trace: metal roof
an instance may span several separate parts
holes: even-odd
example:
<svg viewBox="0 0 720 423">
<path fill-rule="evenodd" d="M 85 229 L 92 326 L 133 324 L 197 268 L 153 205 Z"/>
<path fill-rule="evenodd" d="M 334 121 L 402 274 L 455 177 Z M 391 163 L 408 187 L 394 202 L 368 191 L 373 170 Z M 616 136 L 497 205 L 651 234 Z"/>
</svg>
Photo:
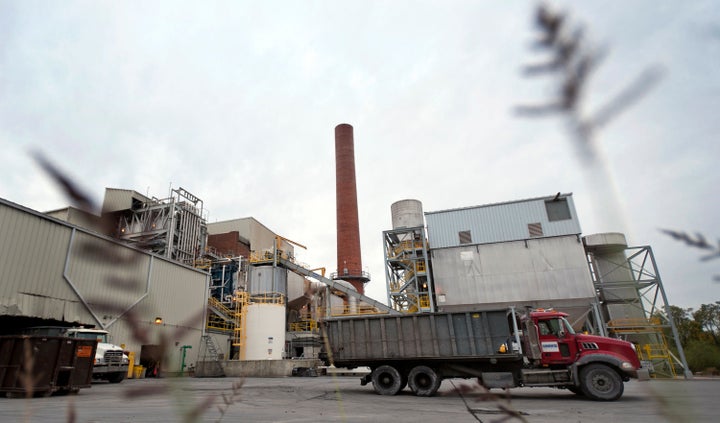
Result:
<svg viewBox="0 0 720 423">
<path fill-rule="evenodd" d="M 428 231 L 428 237 L 431 249 L 522 240 L 527 239 L 581 234 L 580 226 L 571 193 L 558 195 L 469 207 L 429 212 L 425 213 Z M 549 215 L 555 206 L 561 206 L 567 215 L 560 217 Z"/>
</svg>

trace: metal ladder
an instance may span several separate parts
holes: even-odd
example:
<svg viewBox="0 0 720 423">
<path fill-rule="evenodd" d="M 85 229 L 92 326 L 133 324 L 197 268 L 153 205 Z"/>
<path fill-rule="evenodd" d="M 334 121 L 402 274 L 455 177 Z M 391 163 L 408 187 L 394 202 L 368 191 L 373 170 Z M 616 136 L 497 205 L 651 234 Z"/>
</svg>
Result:
<svg viewBox="0 0 720 423">
<path fill-rule="evenodd" d="M 219 353 L 219 349 L 215 344 L 211 336 L 209 335 L 203 335 L 201 344 L 205 353 L 200 355 L 205 364 L 205 369 L 200 376 L 196 372 L 197 377 L 224 377 L 225 373 L 220 362 Z"/>
</svg>

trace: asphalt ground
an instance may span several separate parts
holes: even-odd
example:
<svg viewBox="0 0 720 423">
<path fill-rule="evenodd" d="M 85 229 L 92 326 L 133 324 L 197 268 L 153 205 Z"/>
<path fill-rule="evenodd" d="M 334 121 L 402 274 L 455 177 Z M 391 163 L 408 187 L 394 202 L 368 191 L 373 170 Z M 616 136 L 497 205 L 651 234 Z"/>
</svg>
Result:
<svg viewBox="0 0 720 423">
<path fill-rule="evenodd" d="M 720 379 L 630 381 L 625 384 L 625 393 L 620 400 L 613 402 L 595 402 L 562 390 L 550 388 L 520 388 L 507 391 L 493 389 L 489 398 L 474 382 L 459 379 L 445 380 L 437 396 L 429 398 L 416 397 L 407 389 L 395 396 L 381 396 L 374 393 L 371 384 L 361 387 L 358 377 L 340 376 L 261 378 L 182 378 L 126 380 L 120 384 L 96 383 L 74 395 L 28 398 L 0 398 L 0 422 L 181 422 L 185 421 L 220 422 L 493 422 L 507 421 L 552 422 L 720 422 Z M 208 406 L 193 419 L 191 414 L 200 403 Z"/>
</svg>

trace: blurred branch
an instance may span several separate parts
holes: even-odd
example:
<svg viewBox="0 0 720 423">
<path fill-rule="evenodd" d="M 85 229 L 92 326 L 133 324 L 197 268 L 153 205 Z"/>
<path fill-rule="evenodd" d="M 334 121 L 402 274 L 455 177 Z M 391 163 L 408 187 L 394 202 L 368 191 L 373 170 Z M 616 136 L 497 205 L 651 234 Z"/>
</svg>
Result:
<svg viewBox="0 0 720 423">
<path fill-rule="evenodd" d="M 462 383 L 457 386 L 451 379 L 451 383 L 454 392 L 458 394 L 463 402 L 469 414 L 477 421 L 482 422 L 482 420 L 476 415 L 481 414 L 496 414 L 502 416 L 498 419 L 493 421 L 493 423 L 498 423 L 511 420 L 518 420 L 522 422 L 527 423 L 528 421 L 525 417 L 528 413 L 516 410 L 512 407 L 509 391 L 506 390 L 503 396 L 498 395 L 493 393 L 479 382 L 475 382 L 471 384 Z M 494 404 L 497 408 L 471 408 L 464 394 L 471 394 L 475 396 L 475 401 L 480 402 L 489 402 Z M 480 373 L 468 368 L 464 366 L 452 366 L 458 368 L 462 368 L 470 373 L 477 373 L 479 378 Z"/>
<path fill-rule="evenodd" d="M 45 157 L 42 153 L 36 151 L 31 153 L 33 157 L 38 163 L 53 179 L 61 187 L 63 191 L 73 202 L 76 207 L 84 211 L 96 214 L 99 209 L 89 196 L 80 189 L 75 183 L 48 160 Z"/>
<path fill-rule="evenodd" d="M 720 257 L 720 240 L 718 240 L 718 245 L 711 245 L 701 233 L 697 233 L 693 236 L 683 232 L 665 229 L 661 229 L 660 231 L 672 237 L 672 238 L 682 242 L 691 247 L 712 251 L 712 254 L 701 257 L 700 261 L 708 261 Z"/>
<path fill-rule="evenodd" d="M 575 138 L 578 143 L 585 146 L 581 151 L 594 160 L 594 154 L 592 150 L 587 149 L 593 138 L 594 132 L 599 128 L 606 125 L 649 92 L 660 80 L 663 73 L 658 66 L 646 69 L 601 109 L 589 117 L 584 117 L 581 110 L 582 99 L 587 89 L 590 76 L 599 66 L 607 54 L 608 48 L 590 45 L 584 38 L 584 27 L 574 27 L 565 13 L 553 10 L 545 4 L 540 4 L 537 10 L 535 21 L 540 35 L 533 45 L 534 49 L 547 51 L 551 54 L 549 60 L 524 66 L 523 71 L 524 76 L 555 75 L 559 78 L 557 89 L 557 97 L 542 104 L 517 106 L 515 110 L 517 114 L 527 117 L 542 117 L 552 114 L 566 115 L 575 129 Z"/>
<path fill-rule="evenodd" d="M 611 120 L 620 114 L 626 109 L 638 101 L 658 84 L 662 78 L 665 70 L 659 66 L 655 66 L 646 69 L 628 86 L 613 99 L 597 112 L 592 120 L 594 126 L 598 128 L 605 125 Z"/>
<path fill-rule="evenodd" d="M 691 247 L 709 251 L 711 252 L 711 254 L 700 257 L 700 261 L 709 261 L 715 259 L 720 258 L 720 241 L 719 239 L 717 245 L 710 244 L 705 237 L 705 236 L 700 233 L 693 235 L 684 232 L 666 229 L 660 229 L 661 232 Z M 712 280 L 720 283 L 720 275 L 715 275 Z"/>
</svg>

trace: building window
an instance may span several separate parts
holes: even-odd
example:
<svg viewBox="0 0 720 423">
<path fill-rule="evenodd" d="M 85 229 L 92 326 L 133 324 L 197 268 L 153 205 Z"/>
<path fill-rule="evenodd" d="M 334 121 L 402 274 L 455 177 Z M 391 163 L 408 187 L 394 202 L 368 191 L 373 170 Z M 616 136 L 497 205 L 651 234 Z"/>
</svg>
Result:
<svg viewBox="0 0 720 423">
<path fill-rule="evenodd" d="M 541 223 L 537 222 L 539 223 L 532 223 L 528 224 L 529 237 L 539 237 L 543 236 L 543 231 Z"/>
<path fill-rule="evenodd" d="M 568 204 L 566 198 L 559 198 L 561 199 L 546 201 L 545 204 L 546 210 L 549 221 L 554 221 L 567 220 L 571 219 L 571 216 Z"/>
<path fill-rule="evenodd" d="M 459 243 L 462 244 L 468 244 L 472 243 L 471 231 L 461 231 L 457 234 L 459 234 Z"/>
</svg>

